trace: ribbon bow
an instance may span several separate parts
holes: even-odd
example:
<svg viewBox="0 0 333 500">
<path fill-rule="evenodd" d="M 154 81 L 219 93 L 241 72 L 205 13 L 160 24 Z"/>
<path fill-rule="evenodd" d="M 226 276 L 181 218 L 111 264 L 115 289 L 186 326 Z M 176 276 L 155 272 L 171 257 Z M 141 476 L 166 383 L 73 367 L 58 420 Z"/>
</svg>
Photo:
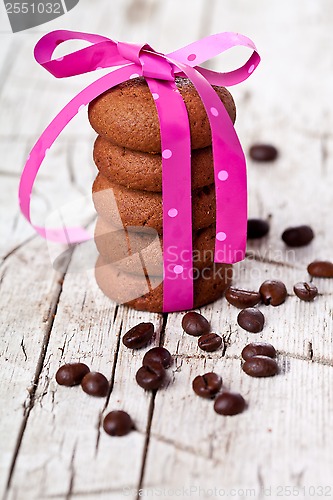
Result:
<svg viewBox="0 0 333 500">
<path fill-rule="evenodd" d="M 62 243 L 75 243 L 87 240 L 91 236 L 81 227 L 54 229 L 46 229 L 32 224 L 30 216 L 30 198 L 36 176 L 46 154 L 58 136 L 74 116 L 93 99 L 114 86 L 137 76 L 144 76 L 155 101 L 160 123 L 162 160 L 163 236 L 163 311 L 185 310 L 193 308 L 193 280 L 192 257 L 191 156 L 190 132 L 187 111 L 183 100 L 175 84 L 175 76 L 186 76 L 191 80 L 201 98 L 209 119 L 212 138 L 216 200 L 216 223 L 215 262 L 233 263 L 243 259 L 245 254 L 247 215 L 246 165 L 244 155 L 233 125 L 225 108 L 211 85 L 231 86 L 247 79 L 261 61 L 255 46 L 249 38 L 237 33 L 221 33 L 204 38 L 166 55 L 155 51 L 148 44 L 140 45 L 118 42 L 99 35 L 59 30 L 43 36 L 36 45 L 34 54 L 36 61 L 57 78 L 69 77 L 104 68 L 122 66 L 100 78 L 84 89 L 66 105 L 47 127 L 30 152 L 20 180 L 19 197 L 21 211 L 29 222 L 42 237 Z M 200 67 L 201 63 L 235 46 L 246 46 L 254 52 L 242 67 L 227 73 L 219 73 Z M 90 46 L 53 60 L 52 55 L 58 45 L 72 39 L 90 42 Z"/>
</svg>

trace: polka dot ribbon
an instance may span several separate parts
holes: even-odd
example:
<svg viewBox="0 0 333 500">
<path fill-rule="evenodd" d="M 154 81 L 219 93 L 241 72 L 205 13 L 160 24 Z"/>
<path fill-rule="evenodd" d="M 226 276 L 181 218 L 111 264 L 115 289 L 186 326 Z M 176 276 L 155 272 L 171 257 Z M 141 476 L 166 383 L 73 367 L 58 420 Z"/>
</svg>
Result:
<svg viewBox="0 0 333 500">
<path fill-rule="evenodd" d="M 175 84 L 175 76 L 185 76 L 190 79 L 201 97 L 209 119 L 212 135 L 216 200 L 216 221 L 215 262 L 233 263 L 244 259 L 246 242 L 247 208 L 246 166 L 243 152 L 233 125 L 225 108 L 211 85 L 231 86 L 247 79 L 261 60 L 251 39 L 240 34 L 227 32 L 209 36 L 166 55 L 157 52 L 148 45 L 140 45 L 118 42 L 95 34 L 58 30 L 43 36 L 34 49 L 36 61 L 57 78 L 69 77 L 104 68 L 119 67 L 95 81 L 83 90 L 66 105 L 47 127 L 30 152 L 20 180 L 19 193 L 19 203 L 23 214 L 41 236 L 52 241 L 70 244 L 84 241 L 92 237 L 85 229 L 78 227 L 51 229 L 32 224 L 30 214 L 30 203 L 33 186 L 39 169 L 47 153 L 58 136 L 74 116 L 92 100 L 110 88 L 131 78 L 143 76 L 146 80 L 155 102 L 160 121 L 162 156 L 163 244 L 163 308 L 166 312 L 193 308 L 192 216 L 191 189 L 191 149 L 188 116 L 184 102 Z M 252 50 L 251 56 L 242 67 L 227 73 L 219 73 L 200 67 L 202 63 L 235 46 L 245 46 Z M 51 58 L 58 45 L 73 39 L 89 42 L 89 46 L 56 59 Z"/>
</svg>

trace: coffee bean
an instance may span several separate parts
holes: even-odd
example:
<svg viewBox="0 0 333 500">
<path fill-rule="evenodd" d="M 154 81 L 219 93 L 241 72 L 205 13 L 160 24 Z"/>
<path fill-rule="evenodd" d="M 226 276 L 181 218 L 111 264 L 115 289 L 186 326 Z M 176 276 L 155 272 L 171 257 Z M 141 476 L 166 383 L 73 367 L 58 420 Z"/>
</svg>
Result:
<svg viewBox="0 0 333 500">
<path fill-rule="evenodd" d="M 238 314 L 237 321 L 240 327 L 252 333 L 257 333 L 262 331 L 265 322 L 265 318 L 261 311 L 255 308 L 245 308 Z"/>
<path fill-rule="evenodd" d="M 261 238 L 267 235 L 269 231 L 269 225 L 267 221 L 260 219 L 249 219 L 247 225 L 247 238 L 248 240 Z"/>
<path fill-rule="evenodd" d="M 196 312 L 192 311 L 185 314 L 182 320 L 182 327 L 187 334 L 194 336 L 199 336 L 210 331 L 210 325 L 207 319 L 203 316 Z"/>
<path fill-rule="evenodd" d="M 273 161 L 277 158 L 278 154 L 277 148 L 272 145 L 266 144 L 255 144 L 250 148 L 249 153 L 250 157 L 255 161 L 260 162 L 268 162 Z"/>
<path fill-rule="evenodd" d="M 206 398 L 212 398 L 218 393 L 222 386 L 222 378 L 214 372 L 210 372 L 203 375 L 199 375 L 194 379 L 192 383 L 192 387 L 195 393 L 199 396 Z"/>
<path fill-rule="evenodd" d="M 69 363 L 71 364 L 66 364 L 60 367 L 57 372 L 55 377 L 58 384 L 66 386 L 72 386 L 79 385 L 86 374 L 90 372 L 88 366 L 82 363 Z"/>
<path fill-rule="evenodd" d="M 123 436 L 129 433 L 134 427 L 134 425 L 131 418 L 126 412 L 117 410 L 119 411 L 113 411 L 107 414 L 104 419 L 103 423 L 103 427 L 106 433 L 112 436 Z"/>
<path fill-rule="evenodd" d="M 164 368 L 167 368 L 171 366 L 172 362 L 172 358 L 170 352 L 166 349 L 162 347 L 155 347 L 146 352 L 146 353 L 143 358 L 143 365 L 146 366 L 153 362 L 154 363 L 158 362 L 161 363 Z"/>
<path fill-rule="evenodd" d="M 104 397 L 107 395 L 109 387 L 109 383 L 105 376 L 98 372 L 91 372 L 84 376 L 81 382 L 81 386 L 84 392 L 92 396 L 100 397 Z"/>
<path fill-rule="evenodd" d="M 307 269 L 309 274 L 314 277 L 327 278 L 333 278 L 333 263 L 328 261 L 315 261 L 309 264 Z"/>
<path fill-rule="evenodd" d="M 270 344 L 268 343 L 258 342 L 254 342 L 249 344 L 242 350 L 242 356 L 245 361 L 255 356 L 261 355 L 273 358 L 276 356 L 276 351 L 274 347 Z"/>
<path fill-rule="evenodd" d="M 276 280 L 268 280 L 264 282 L 260 287 L 259 292 L 261 296 L 262 302 L 266 305 L 278 306 L 284 302 L 287 296 L 287 291 L 285 286 L 283 282 Z"/>
<path fill-rule="evenodd" d="M 245 408 L 246 404 L 244 398 L 240 394 L 227 391 L 225 391 L 218 395 L 215 400 L 214 407 L 215 412 L 222 415 L 229 416 L 235 415 L 241 413 Z"/>
<path fill-rule="evenodd" d="M 222 337 L 215 333 L 209 333 L 202 335 L 198 340 L 198 346 L 203 350 L 208 352 L 212 352 L 217 350 L 221 345 L 223 340 Z"/>
<path fill-rule="evenodd" d="M 143 366 L 137 371 L 136 376 L 136 380 L 138 384 L 143 388 L 147 390 L 157 389 L 162 386 L 165 376 L 165 370 L 160 362 L 153 362 L 151 361 L 149 365 Z"/>
<path fill-rule="evenodd" d="M 300 226 L 287 228 L 282 235 L 282 240 L 290 247 L 299 247 L 307 245 L 312 241 L 314 237 L 314 233 L 311 227 L 305 225 Z"/>
<path fill-rule="evenodd" d="M 232 287 L 228 287 L 225 293 L 225 297 L 228 302 L 234 306 L 242 309 L 248 307 L 252 307 L 257 304 L 261 301 L 261 296 L 259 292 L 236 288 Z"/>
<path fill-rule="evenodd" d="M 129 330 L 124 336 L 122 340 L 124 345 L 129 348 L 136 349 L 142 348 L 150 342 L 153 336 L 154 332 L 154 325 L 151 323 L 140 323 Z"/>
<path fill-rule="evenodd" d="M 318 289 L 315 285 L 304 282 L 300 282 L 296 284 L 295 284 L 293 288 L 295 293 L 301 300 L 306 301 L 312 301 L 318 294 Z"/>
<path fill-rule="evenodd" d="M 255 377 L 268 377 L 276 375 L 278 372 L 278 365 L 276 361 L 270 357 L 262 355 L 258 355 L 249 358 L 242 366 L 243 371 L 250 376 Z"/>
</svg>

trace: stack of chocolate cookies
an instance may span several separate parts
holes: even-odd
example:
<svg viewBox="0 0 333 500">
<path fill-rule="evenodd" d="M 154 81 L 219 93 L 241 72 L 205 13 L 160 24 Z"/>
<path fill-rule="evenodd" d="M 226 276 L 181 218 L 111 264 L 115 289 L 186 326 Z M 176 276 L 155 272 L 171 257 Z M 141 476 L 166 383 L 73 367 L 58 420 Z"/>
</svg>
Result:
<svg viewBox="0 0 333 500">
<path fill-rule="evenodd" d="M 162 164 L 159 120 L 153 97 L 144 78 L 135 78 L 108 90 L 89 104 L 89 122 L 98 135 L 94 147 L 94 160 L 99 172 L 93 185 L 93 200 L 98 216 L 95 232 L 95 242 L 100 255 L 96 265 L 96 280 L 102 291 L 109 297 L 119 303 L 124 303 L 136 309 L 160 313 L 163 309 L 162 198 Z M 194 307 L 199 307 L 219 298 L 231 281 L 231 265 L 214 264 L 215 226 L 215 195 L 213 162 L 209 121 L 200 98 L 191 82 L 185 78 L 176 78 L 176 84 L 187 108 L 190 124 L 192 155 L 192 191 Z M 214 87 L 234 123 L 236 113 L 233 98 L 224 87 Z"/>
</svg>

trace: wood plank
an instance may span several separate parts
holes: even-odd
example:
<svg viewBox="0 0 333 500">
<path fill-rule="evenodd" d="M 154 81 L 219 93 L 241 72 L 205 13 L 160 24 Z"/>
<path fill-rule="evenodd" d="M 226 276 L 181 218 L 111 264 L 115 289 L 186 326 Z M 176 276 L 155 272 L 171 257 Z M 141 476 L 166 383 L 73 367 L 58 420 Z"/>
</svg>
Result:
<svg viewBox="0 0 333 500">
<path fill-rule="evenodd" d="M 60 274 L 50 271 L 47 248 L 36 237 L 9 257 L 1 268 L 0 290 L 1 294 L 1 370 L 3 382 L 0 391 L 1 432 L 0 491 L 4 491 L 20 435 L 24 430 L 26 421 L 34 396 L 40 369 L 53 320 L 58 299 L 61 289 Z M 27 273 L 27 269 L 33 269 L 33 274 L 29 277 Z"/>
</svg>

